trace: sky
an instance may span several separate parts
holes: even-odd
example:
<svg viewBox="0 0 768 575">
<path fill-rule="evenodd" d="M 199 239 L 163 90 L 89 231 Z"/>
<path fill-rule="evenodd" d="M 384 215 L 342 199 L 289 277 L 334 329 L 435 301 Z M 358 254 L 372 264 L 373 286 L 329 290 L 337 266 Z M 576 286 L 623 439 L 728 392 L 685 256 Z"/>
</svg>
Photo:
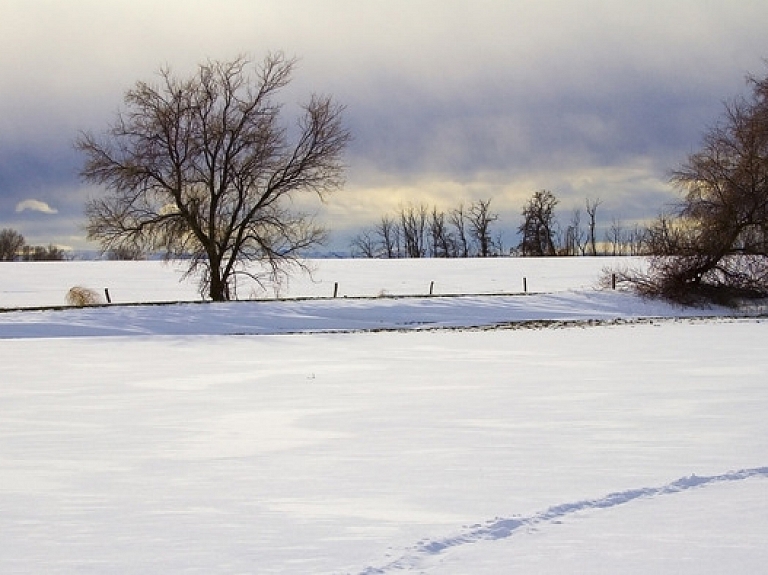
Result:
<svg viewBox="0 0 768 575">
<path fill-rule="evenodd" d="M 426 203 L 444 210 L 490 197 L 505 244 L 513 246 L 523 204 L 536 190 L 549 189 L 558 197 L 561 223 L 588 199 L 601 201 L 597 220 L 606 227 L 615 219 L 629 225 L 655 216 L 679 195 L 669 184 L 669 173 L 699 147 L 704 131 L 722 116 L 723 102 L 748 91 L 746 76 L 768 74 L 768 2 L 759 0 L 270 0 L 0 0 L 0 227 L 18 229 L 30 243 L 85 249 L 98 247 L 84 240 L 84 202 L 104 191 L 84 184 L 78 175 L 84 159 L 72 147 L 80 131 L 103 132 L 122 105 L 123 93 L 138 81 L 152 81 L 162 66 L 186 76 L 205 60 L 228 60 L 244 53 L 259 62 L 267 53 L 280 51 L 299 60 L 292 82 L 283 92 L 286 120 L 312 93 L 329 94 L 346 107 L 345 122 L 354 137 L 345 155 L 346 185 L 323 205 L 312 204 L 319 220 L 331 230 L 331 248 L 345 249 L 353 235 L 404 205 Z"/>
</svg>

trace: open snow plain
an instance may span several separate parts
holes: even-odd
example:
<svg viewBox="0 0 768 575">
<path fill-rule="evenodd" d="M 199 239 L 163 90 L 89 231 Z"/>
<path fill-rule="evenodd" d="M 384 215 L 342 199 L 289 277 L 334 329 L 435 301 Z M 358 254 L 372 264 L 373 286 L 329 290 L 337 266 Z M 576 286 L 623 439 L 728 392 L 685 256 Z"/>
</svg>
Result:
<svg viewBox="0 0 768 575">
<path fill-rule="evenodd" d="M 605 258 L 316 262 L 314 279 L 298 278 L 279 290 L 282 296 L 328 296 L 337 284 L 340 298 L 0 312 L 0 573 L 220 573 L 353 574 L 394 573 L 487 574 L 510 573 L 708 574 L 765 572 L 768 561 L 768 383 L 767 325 L 756 310 L 736 319 L 721 309 L 685 310 L 594 288 L 603 267 L 619 263 Z M 180 271 L 156 262 L 73 262 L 48 264 L 0 264 L 0 308 L 62 305 L 69 286 L 108 287 L 115 302 L 198 300 L 193 282 L 177 283 Z M 470 293 L 474 296 L 352 299 L 356 296 L 427 294 L 432 281 L 435 294 Z M 524 276 L 532 294 L 519 296 Z"/>
</svg>

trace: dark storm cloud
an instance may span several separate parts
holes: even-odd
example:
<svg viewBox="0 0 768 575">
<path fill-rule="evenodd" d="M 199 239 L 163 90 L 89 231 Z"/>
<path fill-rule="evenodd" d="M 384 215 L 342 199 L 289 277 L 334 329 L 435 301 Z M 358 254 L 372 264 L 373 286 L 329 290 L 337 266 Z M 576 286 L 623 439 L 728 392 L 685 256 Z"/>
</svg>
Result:
<svg viewBox="0 0 768 575">
<path fill-rule="evenodd" d="M 692 78 L 687 85 L 684 70 L 676 80 L 661 71 L 649 70 L 641 72 L 616 66 L 592 71 L 582 77 L 560 79 L 555 73 L 532 79 L 529 71 L 501 65 L 469 77 L 462 83 L 453 82 L 439 83 L 429 91 L 409 78 L 380 80 L 376 86 L 368 91 L 366 100 L 351 104 L 349 113 L 356 138 L 355 159 L 375 166 L 384 171 L 422 172 L 432 169 L 458 176 L 490 170 L 535 169 L 563 163 L 615 166 L 639 156 L 664 158 L 691 148 L 698 140 L 705 125 L 721 112 L 721 99 L 742 89 L 743 71 L 728 75 L 730 81 L 703 91 L 701 85 Z"/>
<path fill-rule="evenodd" d="M 224 1 L 74 0 L 6 0 L 0 30 L 0 226 L 19 226 L 61 244 L 82 244 L 82 207 L 88 194 L 77 178 L 80 160 L 70 146 L 79 130 L 103 130 L 119 106 L 124 90 L 140 79 L 151 80 L 155 71 L 166 63 L 184 75 L 204 58 L 226 59 L 245 52 L 259 59 L 271 49 L 300 57 L 293 83 L 284 94 L 289 105 L 305 99 L 311 91 L 332 94 L 347 106 L 346 120 L 355 138 L 347 156 L 349 184 L 322 209 L 332 227 L 348 228 L 373 222 L 389 207 L 401 201 L 452 203 L 490 196 L 501 211 L 514 215 L 530 192 L 544 187 L 557 193 L 564 209 L 583 204 L 585 197 L 602 197 L 606 211 L 630 220 L 653 215 L 672 194 L 665 175 L 697 147 L 702 131 L 721 114 L 723 100 L 743 91 L 746 73 L 765 73 L 762 57 L 768 55 L 768 5 L 755 0 L 650 0 L 642 3 L 626 0 L 396 0 L 363 2 L 348 0 L 228 0 Z M 23 201 L 44 202 L 58 214 L 15 209 Z"/>
</svg>

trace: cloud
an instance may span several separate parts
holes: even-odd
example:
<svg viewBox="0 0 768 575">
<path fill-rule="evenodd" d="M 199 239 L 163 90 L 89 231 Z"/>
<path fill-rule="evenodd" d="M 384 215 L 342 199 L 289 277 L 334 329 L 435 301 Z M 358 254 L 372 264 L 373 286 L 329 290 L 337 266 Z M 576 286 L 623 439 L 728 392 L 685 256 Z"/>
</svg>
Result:
<svg viewBox="0 0 768 575">
<path fill-rule="evenodd" d="M 26 210 L 39 212 L 52 215 L 58 213 L 57 209 L 51 207 L 48 203 L 33 199 L 28 199 L 22 201 L 17 204 L 15 209 L 16 213 L 20 213 Z"/>
<path fill-rule="evenodd" d="M 655 214 L 674 193 L 665 176 L 699 145 L 702 132 L 722 113 L 722 101 L 745 90 L 744 75 L 766 71 L 768 4 L 754 0 L 649 0 L 642 2 L 607 0 L 389 0 L 385 2 L 286 0 L 169 0 L 159 4 L 150 0 L 80 0 L 73 2 L 6 0 L 0 26 L 0 76 L 0 216 L 23 212 L 57 213 L 49 206 L 27 198 L 56 198 L 58 217 L 42 219 L 53 242 L 76 233 L 86 193 L 76 178 L 81 161 L 70 144 L 80 130 L 101 132 L 121 105 L 123 92 L 138 80 L 154 81 L 156 70 L 166 64 L 183 77 L 205 58 L 226 59 L 243 52 L 258 61 L 270 49 L 300 58 L 293 81 L 279 97 L 288 114 L 313 91 L 330 94 L 346 105 L 345 120 L 354 137 L 345 159 L 349 167 L 346 189 L 319 210 L 331 229 L 370 225 L 395 204 L 427 202 L 447 206 L 493 196 L 495 207 L 515 216 L 530 192 L 545 187 L 560 197 L 562 210 L 583 205 L 584 197 L 603 198 L 604 217 L 639 218 Z M 17 218 L 2 225 L 41 225 L 41 218 Z"/>
</svg>

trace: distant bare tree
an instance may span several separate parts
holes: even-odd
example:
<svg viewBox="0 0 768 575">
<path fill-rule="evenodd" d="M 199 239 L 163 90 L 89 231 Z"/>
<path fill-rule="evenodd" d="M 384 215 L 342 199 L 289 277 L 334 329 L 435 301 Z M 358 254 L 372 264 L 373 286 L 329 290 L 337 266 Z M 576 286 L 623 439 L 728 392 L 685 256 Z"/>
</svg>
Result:
<svg viewBox="0 0 768 575">
<path fill-rule="evenodd" d="M 401 206 L 395 218 L 384 215 L 375 228 L 364 230 L 352 240 L 351 247 L 354 253 L 366 257 L 402 257 L 419 258 L 428 256 L 441 258 L 458 257 L 468 257 L 473 253 L 481 257 L 493 256 L 502 249 L 501 234 L 492 235 L 492 224 L 498 220 L 498 215 L 490 210 L 491 199 L 473 202 L 467 210 L 463 205 L 444 213 L 435 206 L 431 208 L 424 204 Z"/>
<path fill-rule="evenodd" d="M 7 228 L 0 230 L 0 261 L 14 261 L 19 258 L 25 244 L 25 240 L 23 235 L 17 231 L 12 229 Z"/>
<path fill-rule="evenodd" d="M 379 257 L 379 247 L 373 231 L 369 229 L 365 229 L 351 240 L 352 255 L 355 257 L 374 258 Z"/>
<path fill-rule="evenodd" d="M 501 255 L 505 254 L 506 248 L 504 244 L 504 239 L 503 234 L 500 230 L 496 235 L 494 242 L 494 246 L 497 253 L 497 255 Z"/>
<path fill-rule="evenodd" d="M 488 257 L 494 255 L 494 243 L 491 233 L 491 224 L 498 220 L 498 214 L 490 212 L 491 199 L 479 200 L 471 204 L 467 214 L 470 234 L 478 246 L 477 255 L 481 257 Z"/>
<path fill-rule="evenodd" d="M 605 241 L 610 250 L 610 255 L 615 256 L 624 255 L 624 229 L 622 221 L 614 218 L 609 228 L 605 233 Z"/>
<path fill-rule="evenodd" d="M 648 255 L 648 247 L 647 243 L 648 239 L 648 228 L 636 224 L 626 232 L 626 243 L 628 247 L 628 253 L 633 256 Z"/>
<path fill-rule="evenodd" d="M 522 238 L 519 247 L 522 256 L 551 256 L 556 255 L 555 238 L 555 229 L 556 223 L 554 209 L 558 201 L 551 191 L 542 190 L 534 193 L 522 211 L 523 221 L 518 230 Z"/>
<path fill-rule="evenodd" d="M 589 255 L 596 256 L 597 254 L 596 227 L 596 215 L 598 207 L 602 204 L 601 200 L 599 198 L 595 200 L 586 199 L 586 211 L 589 219 L 588 230 L 588 237 Z"/>
<path fill-rule="evenodd" d="M 446 222 L 446 214 L 435 207 L 432 210 L 429 225 L 432 257 L 441 258 L 455 257 L 455 241 L 451 234 L 448 226 Z"/>
<path fill-rule="evenodd" d="M 400 229 L 400 225 L 395 219 L 388 216 L 382 216 L 377 229 L 380 238 L 382 247 L 384 252 L 383 255 L 388 258 L 397 258 L 401 257 L 401 249 L 400 244 L 402 235 Z"/>
<path fill-rule="evenodd" d="M 469 257 L 469 235 L 467 229 L 467 216 L 462 203 L 458 207 L 450 211 L 449 216 L 450 221 L 455 231 L 456 243 L 456 257 Z"/>
<path fill-rule="evenodd" d="M 379 234 L 383 250 L 383 255 L 388 258 L 397 258 L 401 257 L 401 250 L 400 246 L 401 238 L 401 232 L 398 222 L 389 216 L 383 216 L 380 221 L 377 229 Z"/>
<path fill-rule="evenodd" d="M 611 225 L 605 234 L 605 242 L 609 247 L 610 254 L 614 256 L 633 255 L 631 256 L 643 255 L 647 253 L 649 230 L 636 224 L 628 229 L 620 219 L 613 219 Z"/>
<path fill-rule="evenodd" d="M 571 256 L 583 255 L 585 247 L 584 240 L 584 232 L 581 227 L 581 213 L 579 209 L 575 209 L 572 213 L 571 219 L 564 233 L 562 244 L 562 250 L 564 255 Z"/>
<path fill-rule="evenodd" d="M 213 300 L 226 300 L 235 296 L 236 278 L 242 274 L 257 280 L 245 265 L 251 260 L 269 264 L 273 276 L 284 273 L 290 263 L 298 263 L 301 252 L 323 240 L 326 233 L 307 216 L 293 211 L 290 204 L 298 193 L 316 194 L 320 199 L 341 186 L 344 177 L 341 156 L 350 136 L 342 126 L 342 107 L 327 97 L 312 96 L 306 104 L 294 130 L 290 130 L 280 121 L 281 107 L 274 98 L 290 81 L 295 62 L 279 54 L 268 56 L 250 72 L 251 64 L 244 56 L 228 62 L 204 62 L 193 76 L 179 80 L 167 68 L 160 72 L 158 86 L 140 81 L 125 94 L 125 108 L 101 137 L 83 134 L 76 145 L 86 158 L 82 175 L 87 182 L 106 186 L 109 196 L 91 199 L 86 206 L 88 238 L 99 241 L 104 250 L 124 246 L 163 251 L 168 258 L 183 257 L 189 262 L 188 273 L 202 272 L 201 290 Z"/>
<path fill-rule="evenodd" d="M 410 258 L 421 258 L 427 255 L 426 249 L 427 227 L 429 209 L 424 203 L 417 206 L 411 205 L 400 208 L 400 227 L 403 238 L 404 256 Z"/>
<path fill-rule="evenodd" d="M 364 229 L 362 232 L 352 239 L 351 246 L 354 255 L 371 258 L 397 258 L 401 257 L 400 241 L 400 226 L 398 222 L 389 216 L 384 215 L 374 228 Z"/>
<path fill-rule="evenodd" d="M 48 246 L 24 246 L 22 259 L 25 261 L 63 261 L 67 259 L 67 255 L 66 252 L 57 246 L 51 244 Z"/>
</svg>

